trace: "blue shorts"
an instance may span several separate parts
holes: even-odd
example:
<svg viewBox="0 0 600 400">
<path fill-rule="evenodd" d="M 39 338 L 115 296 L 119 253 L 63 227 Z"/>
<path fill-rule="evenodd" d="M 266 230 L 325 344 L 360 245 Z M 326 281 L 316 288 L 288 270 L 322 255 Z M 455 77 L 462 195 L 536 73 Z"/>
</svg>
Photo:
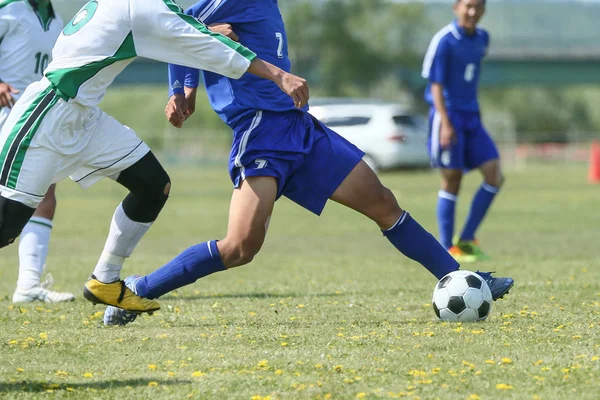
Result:
<svg viewBox="0 0 600 400">
<path fill-rule="evenodd" d="M 430 158 L 432 167 L 439 168 L 470 170 L 477 168 L 488 161 L 499 158 L 499 153 L 496 146 L 482 124 L 479 112 L 461 111 L 448 111 L 449 117 L 455 131 L 457 140 L 448 148 L 442 149 L 440 145 L 440 133 L 441 121 L 434 107 L 431 107 L 429 115 L 429 134 L 428 145 Z"/>
<path fill-rule="evenodd" d="M 229 163 L 230 176 L 235 188 L 239 187 L 245 178 L 251 176 L 272 176 L 277 180 L 278 190 L 277 197 L 284 196 L 317 215 L 320 215 L 327 201 L 364 155 L 362 151 L 306 112 L 299 111 L 277 112 L 260 111 L 236 125 Z"/>
</svg>

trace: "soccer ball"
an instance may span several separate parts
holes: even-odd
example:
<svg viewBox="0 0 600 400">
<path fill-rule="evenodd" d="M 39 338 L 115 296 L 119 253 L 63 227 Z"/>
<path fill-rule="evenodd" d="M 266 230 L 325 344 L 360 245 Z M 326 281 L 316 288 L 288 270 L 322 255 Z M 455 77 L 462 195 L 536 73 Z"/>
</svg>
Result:
<svg viewBox="0 0 600 400">
<path fill-rule="evenodd" d="M 462 322 L 481 321 L 485 320 L 488 316 L 491 310 L 492 302 L 492 295 L 487 283 L 477 274 L 469 271 L 459 270 L 450 273 L 443 277 L 436 285 L 434 289 L 432 303 L 434 311 L 438 318 L 445 321 L 458 321 Z"/>
</svg>

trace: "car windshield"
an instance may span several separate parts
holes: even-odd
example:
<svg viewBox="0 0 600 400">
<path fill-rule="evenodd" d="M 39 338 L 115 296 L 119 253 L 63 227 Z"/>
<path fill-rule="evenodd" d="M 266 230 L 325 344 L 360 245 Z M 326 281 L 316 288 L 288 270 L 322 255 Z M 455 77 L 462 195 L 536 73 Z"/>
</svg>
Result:
<svg viewBox="0 0 600 400">
<path fill-rule="evenodd" d="M 421 132 L 426 132 L 427 124 L 425 118 L 419 115 L 396 115 L 392 117 L 394 121 L 397 126 L 403 129 L 408 129 L 412 131 L 418 132 L 423 131 Z"/>
</svg>

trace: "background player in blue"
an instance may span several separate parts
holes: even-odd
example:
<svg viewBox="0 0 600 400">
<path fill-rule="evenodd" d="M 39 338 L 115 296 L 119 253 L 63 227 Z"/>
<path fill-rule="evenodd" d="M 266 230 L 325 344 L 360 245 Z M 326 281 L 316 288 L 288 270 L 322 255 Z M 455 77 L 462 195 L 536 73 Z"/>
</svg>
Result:
<svg viewBox="0 0 600 400">
<path fill-rule="evenodd" d="M 477 94 L 482 60 L 486 53 L 489 43 L 489 34 L 476 26 L 485 11 L 485 0 L 457 0 L 454 9 L 457 19 L 434 35 L 425 57 L 422 75 L 430 81 L 424 96 L 431 106 L 430 118 L 429 151 L 433 166 L 441 169 L 441 189 L 438 197 L 437 214 L 441 244 L 460 262 L 473 262 L 489 258 L 481 249 L 475 237 L 475 233 L 503 182 L 498 150 L 482 124 L 479 109 Z M 455 209 L 463 173 L 472 169 L 480 169 L 484 181 L 474 197 L 462 233 L 453 240 L 454 230 Z"/>
<path fill-rule="evenodd" d="M 153 299 L 210 274 L 249 263 L 263 245 L 275 201 L 283 195 L 319 216 L 329 198 L 357 211 L 373 220 L 392 244 L 406 256 L 421 263 L 438 279 L 450 272 L 458 269 L 459 265 L 431 234 L 421 227 L 408 213 L 401 209 L 391 191 L 383 186 L 375 174 L 362 159 L 364 153 L 307 113 L 307 105 L 295 104 L 289 97 L 280 95 L 276 86 L 262 82 L 247 74 L 238 81 L 204 71 L 204 81 L 212 107 L 231 128 L 234 136 L 229 165 L 230 175 L 235 187 L 231 201 L 227 236 L 221 240 L 213 240 L 190 247 L 164 266 L 144 277 L 128 277 L 125 283 L 140 296 Z M 260 57 L 286 71 L 290 70 L 286 33 L 276 0 L 251 0 L 245 1 L 203 0 L 186 11 L 210 26 L 214 23 L 223 23 L 211 28 L 228 34 L 253 50 Z M 199 71 L 170 65 L 171 96 L 166 112 L 173 125 L 180 126 L 192 112 Z M 488 273 L 480 273 L 488 282 L 495 299 L 502 297 L 514 283 L 511 278 L 494 278 Z M 128 323 L 133 315 L 110 307 L 105 314 L 105 323 Z"/>
</svg>

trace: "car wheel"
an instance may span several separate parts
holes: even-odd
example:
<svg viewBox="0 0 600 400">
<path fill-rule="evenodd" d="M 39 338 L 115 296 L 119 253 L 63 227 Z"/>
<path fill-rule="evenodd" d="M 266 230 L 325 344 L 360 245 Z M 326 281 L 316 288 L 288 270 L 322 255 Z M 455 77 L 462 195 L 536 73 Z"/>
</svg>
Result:
<svg viewBox="0 0 600 400">
<path fill-rule="evenodd" d="M 379 166 L 376 160 L 371 156 L 367 154 L 365 154 L 363 158 L 364 162 L 375 172 L 377 173 L 379 170 Z"/>
</svg>

